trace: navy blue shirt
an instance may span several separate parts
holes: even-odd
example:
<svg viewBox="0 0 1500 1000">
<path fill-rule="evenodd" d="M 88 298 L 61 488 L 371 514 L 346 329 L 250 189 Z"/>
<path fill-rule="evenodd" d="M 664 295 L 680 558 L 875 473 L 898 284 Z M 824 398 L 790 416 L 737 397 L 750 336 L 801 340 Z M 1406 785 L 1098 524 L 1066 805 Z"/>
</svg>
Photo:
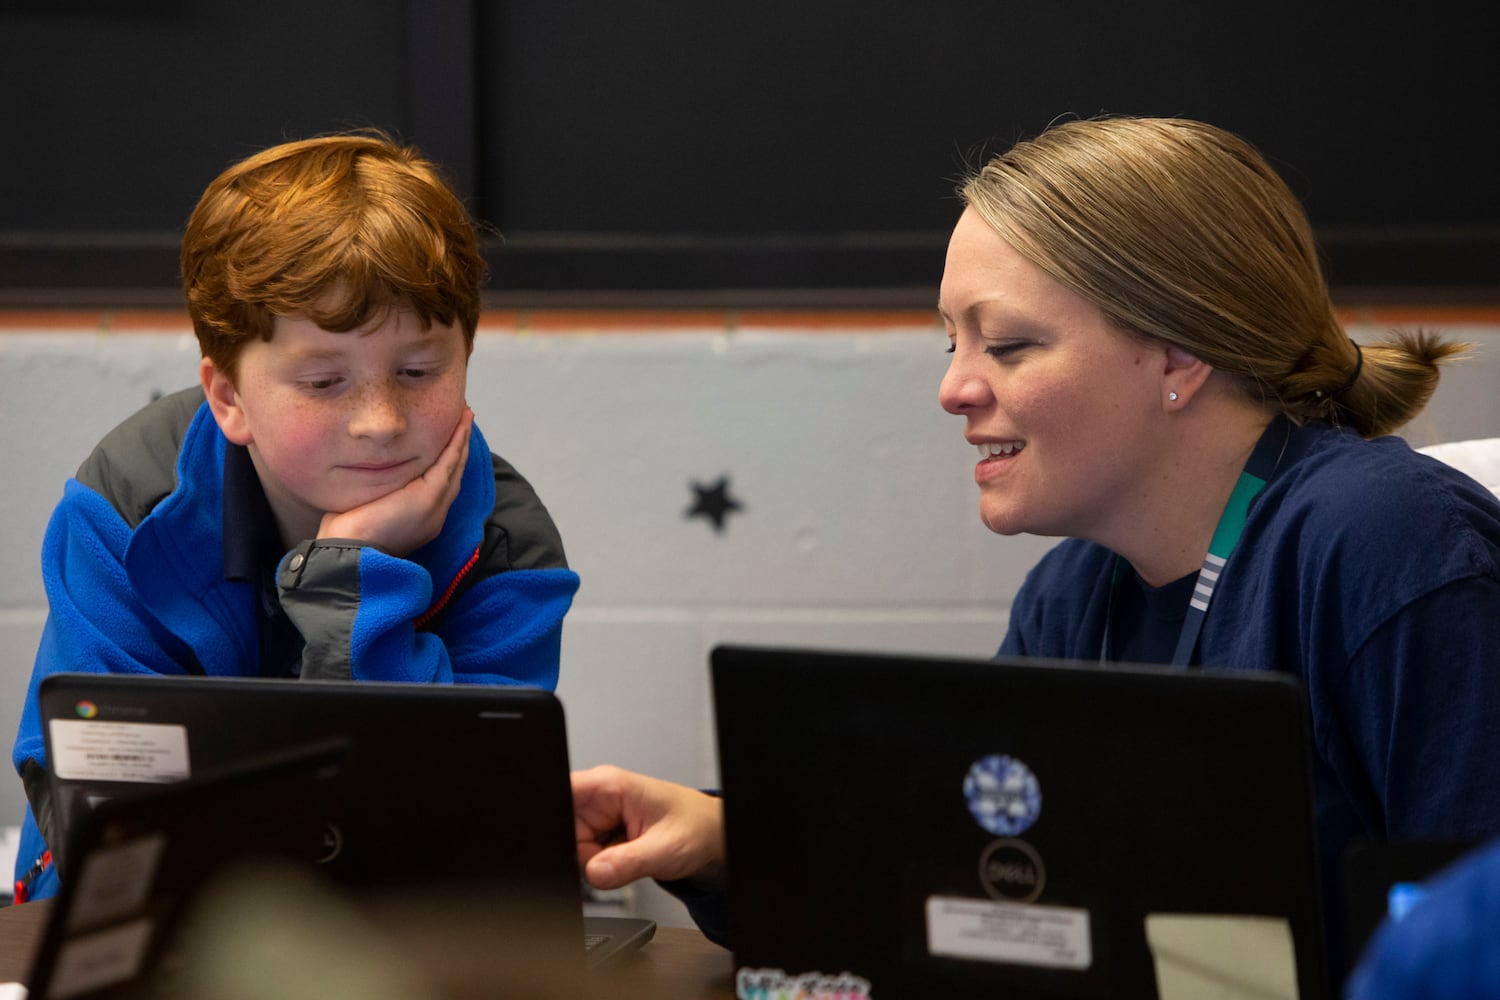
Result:
<svg viewBox="0 0 1500 1000">
<path fill-rule="evenodd" d="M 1102 658 L 1119 663 L 1170 663 L 1178 640 L 1197 581 L 1197 571 L 1157 588 L 1151 587 L 1127 566 L 1114 592 L 1109 645 Z"/>
<path fill-rule="evenodd" d="M 1307 688 L 1314 741 L 1314 793 L 1330 942 L 1335 959 L 1342 954 L 1339 874 L 1346 849 L 1356 840 L 1458 840 L 1500 834 L 1500 671 L 1493 657 L 1500 648 L 1500 502 L 1482 486 L 1391 436 L 1366 442 L 1353 433 L 1314 423 L 1295 431 L 1274 477 L 1250 505 L 1245 530 L 1217 586 L 1193 663 L 1216 668 L 1283 671 L 1298 676 Z M 1067 539 L 1049 552 L 1029 574 L 1014 604 L 1001 654 L 1098 660 L 1103 637 L 1115 554 L 1093 543 Z"/>
</svg>

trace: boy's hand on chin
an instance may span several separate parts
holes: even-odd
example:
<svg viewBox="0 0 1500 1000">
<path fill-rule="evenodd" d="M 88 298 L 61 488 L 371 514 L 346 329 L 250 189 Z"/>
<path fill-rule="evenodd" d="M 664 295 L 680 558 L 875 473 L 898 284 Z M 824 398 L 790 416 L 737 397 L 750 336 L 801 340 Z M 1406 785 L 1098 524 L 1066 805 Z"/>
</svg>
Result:
<svg viewBox="0 0 1500 1000">
<path fill-rule="evenodd" d="M 448 511 L 459 490 L 468 453 L 473 411 L 466 408 L 445 448 L 430 467 L 420 476 L 401 488 L 358 507 L 339 513 L 324 513 L 317 537 L 355 539 L 380 548 L 398 557 L 405 557 L 440 534 Z"/>
</svg>

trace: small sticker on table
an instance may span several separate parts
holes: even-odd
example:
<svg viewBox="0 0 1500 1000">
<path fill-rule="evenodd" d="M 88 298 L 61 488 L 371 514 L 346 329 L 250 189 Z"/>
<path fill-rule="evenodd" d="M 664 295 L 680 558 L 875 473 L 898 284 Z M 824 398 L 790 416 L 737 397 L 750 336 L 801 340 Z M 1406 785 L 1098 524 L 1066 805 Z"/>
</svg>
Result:
<svg viewBox="0 0 1500 1000">
<path fill-rule="evenodd" d="M 1088 910 L 1050 905 L 1008 903 L 957 897 L 932 896 L 926 903 L 928 948 L 932 955 L 974 960 L 1076 970 L 1088 969 L 1092 963 L 1090 920 Z"/>
<path fill-rule="evenodd" d="M 186 727 L 174 724 L 105 722 L 87 720 L 53 719 L 50 723 L 52 770 L 57 777 L 68 780 L 170 782 L 182 780 L 190 776 Z"/>
<path fill-rule="evenodd" d="M 786 997 L 801 1000 L 872 1000 L 871 983 L 862 977 L 846 972 L 833 975 L 815 971 L 791 975 L 779 968 L 756 968 L 746 967 L 738 970 L 736 976 L 736 1000 L 781 1000 Z"/>
</svg>

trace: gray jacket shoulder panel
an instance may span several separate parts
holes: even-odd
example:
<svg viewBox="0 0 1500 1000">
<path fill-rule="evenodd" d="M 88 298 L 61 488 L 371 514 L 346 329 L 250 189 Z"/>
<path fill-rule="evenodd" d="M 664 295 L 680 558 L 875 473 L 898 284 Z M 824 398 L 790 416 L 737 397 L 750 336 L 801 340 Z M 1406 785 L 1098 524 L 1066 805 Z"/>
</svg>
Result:
<svg viewBox="0 0 1500 1000">
<path fill-rule="evenodd" d="M 132 529 L 136 528 L 159 502 L 172 492 L 176 485 L 176 465 L 187 429 L 205 398 L 202 387 L 194 387 L 170 394 L 150 403 L 106 434 L 77 471 L 76 478 L 108 501 Z"/>
<path fill-rule="evenodd" d="M 495 507 L 486 522 L 481 559 L 483 565 L 499 570 L 567 568 L 567 564 L 560 534 L 550 515 L 530 484 L 515 468 L 497 454 L 491 454 L 495 477 Z"/>
</svg>

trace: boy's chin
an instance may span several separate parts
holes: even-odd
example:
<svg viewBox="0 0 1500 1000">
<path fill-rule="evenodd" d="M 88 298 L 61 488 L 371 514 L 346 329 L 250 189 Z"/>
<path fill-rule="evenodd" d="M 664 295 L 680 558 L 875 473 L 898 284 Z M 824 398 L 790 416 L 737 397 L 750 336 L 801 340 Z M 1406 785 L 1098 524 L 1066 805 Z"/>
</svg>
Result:
<svg viewBox="0 0 1500 1000">
<path fill-rule="evenodd" d="M 372 478 L 367 481 L 343 484 L 343 488 L 323 497 L 325 510 L 331 513 L 346 513 L 379 500 L 408 486 L 415 478 L 409 474 L 397 474 L 386 478 Z"/>
</svg>

